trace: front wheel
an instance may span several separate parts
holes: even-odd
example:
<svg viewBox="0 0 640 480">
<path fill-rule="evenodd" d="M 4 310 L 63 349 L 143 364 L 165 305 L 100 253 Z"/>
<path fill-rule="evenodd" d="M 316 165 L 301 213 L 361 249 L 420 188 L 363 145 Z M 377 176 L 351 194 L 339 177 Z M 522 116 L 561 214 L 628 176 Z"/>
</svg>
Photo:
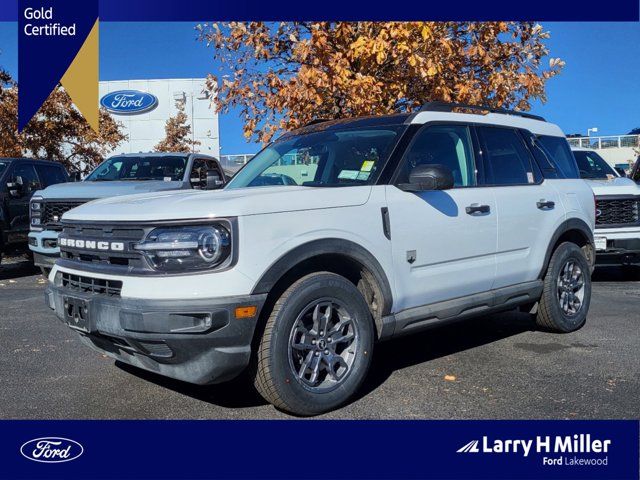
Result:
<svg viewBox="0 0 640 480">
<path fill-rule="evenodd" d="M 591 270 L 590 265 L 583 251 L 573 243 L 565 242 L 558 246 L 552 255 L 544 281 L 544 287 L 536 318 L 537 324 L 546 329 L 559 332 L 569 332 L 577 330 L 584 325 L 590 304 L 591 294 Z"/>
<path fill-rule="evenodd" d="M 326 272 L 309 274 L 291 285 L 277 301 L 266 324 L 257 355 L 257 369 L 254 382 L 257 389 L 264 398 L 278 408 L 299 415 L 316 415 L 333 409 L 345 403 L 358 389 L 365 377 L 371 360 L 374 337 L 374 327 L 369 309 L 361 294 L 353 284 L 341 276 Z"/>
</svg>

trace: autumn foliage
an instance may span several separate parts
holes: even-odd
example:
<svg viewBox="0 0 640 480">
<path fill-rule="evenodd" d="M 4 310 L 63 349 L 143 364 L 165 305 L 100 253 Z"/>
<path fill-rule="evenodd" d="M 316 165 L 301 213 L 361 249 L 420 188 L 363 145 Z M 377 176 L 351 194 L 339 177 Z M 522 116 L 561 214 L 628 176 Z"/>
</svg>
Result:
<svg viewBox="0 0 640 480">
<path fill-rule="evenodd" d="M 549 52 L 544 43 L 550 35 L 539 25 L 527 22 L 456 23 L 452 22 L 394 22 L 244 23 L 233 22 L 196 25 L 199 38 L 212 48 L 214 58 L 222 65 L 220 74 L 208 76 L 208 89 L 214 94 L 218 112 L 228 112 L 231 107 L 239 107 L 245 121 L 244 132 L 245 138 L 266 142 L 278 131 L 296 128 L 316 118 L 336 118 L 410 111 L 428 101 L 439 100 L 528 110 L 532 99 L 545 100 L 545 82 L 562 70 L 563 61 L 551 58 L 546 68 L 542 63 Z"/>
<path fill-rule="evenodd" d="M 157 151 L 164 152 L 193 152 L 195 147 L 201 143 L 191 138 L 191 126 L 187 123 L 188 118 L 184 110 L 185 106 L 183 101 L 179 101 L 175 103 L 178 110 L 177 114 L 166 121 L 165 128 L 165 137 L 153 148 Z"/>
<path fill-rule="evenodd" d="M 7 72 L 0 70 L 0 157 L 27 157 L 44 159 L 60 162 L 70 171 L 86 171 L 91 169 L 103 160 L 126 136 L 122 131 L 122 126 L 113 120 L 104 108 L 100 110 L 100 129 L 99 134 L 93 131 L 78 110 L 74 107 L 68 94 L 59 86 L 55 88 L 38 112 L 20 134 L 17 130 L 17 116 L 18 86 Z"/>
</svg>

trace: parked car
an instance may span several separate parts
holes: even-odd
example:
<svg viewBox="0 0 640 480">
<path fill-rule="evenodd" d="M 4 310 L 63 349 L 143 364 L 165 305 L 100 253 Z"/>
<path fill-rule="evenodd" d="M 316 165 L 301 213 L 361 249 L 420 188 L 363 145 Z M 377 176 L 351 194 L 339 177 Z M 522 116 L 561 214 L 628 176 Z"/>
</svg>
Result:
<svg viewBox="0 0 640 480">
<path fill-rule="evenodd" d="M 31 201 L 31 215 L 29 239 L 29 247 L 33 253 L 35 265 L 40 267 L 43 274 L 47 276 L 55 261 L 59 256 L 58 235 L 62 228 L 61 219 L 66 212 L 78 206 L 95 199 L 130 194 L 155 192 L 186 189 L 220 189 L 226 181 L 225 173 L 216 159 L 206 155 L 191 153 L 139 153 L 116 155 L 103 162 L 81 182 L 57 185 L 35 193 Z"/>
<path fill-rule="evenodd" d="M 23 249 L 27 251 L 27 235 L 29 231 L 29 201 L 35 191 L 41 188 L 68 181 L 69 177 L 62 164 L 50 161 L 24 158 L 0 158 L 0 184 L 2 188 L 0 192 L 0 262 L 3 254 L 10 250 L 19 250 Z"/>
<path fill-rule="evenodd" d="M 582 328 L 590 307 L 595 202 L 590 187 L 577 177 L 568 179 L 542 147 L 539 138 L 552 138 L 564 144 L 575 170 L 575 164 L 561 128 L 531 114 L 480 107 L 478 113 L 457 113 L 457 105 L 430 102 L 417 113 L 318 122 L 286 134 L 263 149 L 221 191 L 156 193 L 99 200 L 65 213 L 59 242 L 62 254 L 50 276 L 45 300 L 60 320 L 77 332 L 84 343 L 118 360 L 159 374 L 199 385 L 229 380 L 248 367 L 260 395 L 280 409 L 300 415 L 313 415 L 335 408 L 350 399 L 364 380 L 378 341 L 409 334 L 453 320 L 517 308 L 533 313 L 540 327 L 564 333 Z M 271 182 L 279 174 L 297 182 Z"/>
<path fill-rule="evenodd" d="M 596 200 L 596 221 L 594 237 L 596 252 L 596 265 L 605 266 L 623 266 L 640 265 L 640 185 L 636 184 L 632 179 L 623 177 L 612 167 L 593 149 L 572 148 L 579 170 L 580 176 L 587 181 L 593 190 Z"/>
</svg>

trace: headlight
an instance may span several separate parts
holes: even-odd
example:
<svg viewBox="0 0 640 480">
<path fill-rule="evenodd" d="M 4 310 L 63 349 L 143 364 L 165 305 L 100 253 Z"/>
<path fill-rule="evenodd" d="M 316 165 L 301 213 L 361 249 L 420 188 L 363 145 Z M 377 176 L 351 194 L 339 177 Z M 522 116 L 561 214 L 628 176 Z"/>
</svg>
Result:
<svg viewBox="0 0 640 480">
<path fill-rule="evenodd" d="M 41 230 L 41 216 L 44 206 L 43 199 L 40 197 L 33 197 L 30 202 L 30 207 L 29 211 L 30 215 L 30 226 L 34 229 Z"/>
<path fill-rule="evenodd" d="M 231 240 L 229 231 L 223 225 L 213 225 L 211 226 L 191 226 L 160 228 L 152 230 L 143 241 L 133 247 L 137 250 L 143 252 L 155 270 L 174 272 L 186 270 L 203 270 L 213 268 L 220 265 L 231 255 Z"/>
</svg>

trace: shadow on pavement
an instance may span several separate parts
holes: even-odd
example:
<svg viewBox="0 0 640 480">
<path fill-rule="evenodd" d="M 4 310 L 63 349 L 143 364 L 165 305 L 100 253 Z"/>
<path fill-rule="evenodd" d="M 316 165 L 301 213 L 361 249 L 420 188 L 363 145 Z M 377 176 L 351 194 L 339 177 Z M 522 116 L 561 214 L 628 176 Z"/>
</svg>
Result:
<svg viewBox="0 0 640 480">
<path fill-rule="evenodd" d="M 33 265 L 32 261 L 27 258 L 26 255 L 20 255 L 15 257 L 3 258 L 0 264 L 0 280 L 6 280 L 29 276 L 39 273 L 39 269 Z"/>
<path fill-rule="evenodd" d="M 144 380 L 198 400 L 229 408 L 245 408 L 266 405 L 267 403 L 255 390 L 246 374 L 242 374 L 238 377 L 228 382 L 218 384 L 202 386 L 176 380 L 166 377 L 117 361 L 116 366 L 126 372 Z"/>
<path fill-rule="evenodd" d="M 640 281 L 640 266 L 620 266 L 618 267 L 597 267 L 592 275 L 592 282 L 617 282 Z"/>
<path fill-rule="evenodd" d="M 374 357 L 367 379 L 358 394 L 358 398 L 368 395 L 384 383 L 394 371 L 433 360 L 494 342 L 529 331 L 537 330 L 535 322 L 531 315 L 514 311 L 469 319 L 423 331 L 376 345 Z"/>
<path fill-rule="evenodd" d="M 445 326 L 433 328 L 427 331 L 376 345 L 374 359 L 364 384 L 352 401 L 356 401 L 372 392 L 384 383 L 394 371 L 490 343 L 528 331 L 535 330 L 535 323 L 530 315 L 513 311 L 506 313 L 466 320 Z M 240 408 L 253 407 L 267 404 L 253 388 L 247 374 L 243 374 L 230 382 L 207 386 L 199 386 L 167 378 L 120 362 L 115 362 L 119 368 L 142 379 L 196 399 L 229 408 Z"/>
</svg>

